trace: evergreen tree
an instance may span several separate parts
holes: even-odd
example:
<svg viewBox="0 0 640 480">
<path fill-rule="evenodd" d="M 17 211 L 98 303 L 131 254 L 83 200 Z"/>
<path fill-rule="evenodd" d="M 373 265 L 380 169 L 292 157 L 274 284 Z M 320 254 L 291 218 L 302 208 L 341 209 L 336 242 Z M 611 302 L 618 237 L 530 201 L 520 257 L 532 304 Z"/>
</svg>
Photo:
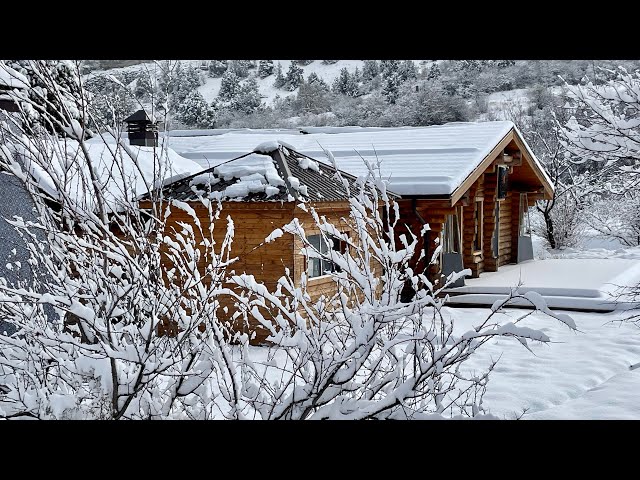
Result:
<svg viewBox="0 0 640 480">
<path fill-rule="evenodd" d="M 182 75 L 180 76 L 179 81 L 181 85 L 181 89 L 190 92 L 194 90 L 203 84 L 200 73 L 196 68 L 190 65 L 182 71 Z"/>
<path fill-rule="evenodd" d="M 273 74 L 274 68 L 273 61 L 271 60 L 260 60 L 258 68 L 258 76 L 261 78 L 265 78 Z"/>
<path fill-rule="evenodd" d="M 402 84 L 399 70 L 401 62 L 398 60 L 382 60 L 380 66 L 381 75 L 383 80 L 383 84 L 382 93 L 386 98 L 389 103 L 394 103 L 398 97 L 400 84 Z"/>
<path fill-rule="evenodd" d="M 215 115 L 214 111 L 207 103 L 201 93 L 197 90 L 192 90 L 186 97 L 180 105 L 177 112 L 176 119 L 188 126 L 193 126 L 201 128 L 208 128 L 213 127 L 215 120 Z"/>
<path fill-rule="evenodd" d="M 303 69 L 297 66 L 297 62 L 292 61 L 289 68 L 285 78 L 285 84 L 288 90 L 293 91 L 304 81 L 303 74 Z"/>
<path fill-rule="evenodd" d="M 223 74 L 219 91 L 218 96 L 223 102 L 232 100 L 238 93 L 240 89 L 240 81 L 237 75 L 233 71 L 229 70 Z"/>
<path fill-rule="evenodd" d="M 415 63 L 411 60 L 404 60 L 400 65 L 398 69 L 398 74 L 400 78 L 400 82 L 403 83 L 409 80 L 415 80 L 417 77 L 417 69 Z"/>
<path fill-rule="evenodd" d="M 275 69 L 275 80 L 273 86 L 276 88 L 282 88 L 285 86 L 286 80 L 283 74 L 282 69 L 280 62 L 279 61 Z"/>
<path fill-rule="evenodd" d="M 182 75 L 182 65 L 180 61 L 166 61 L 161 63 L 160 68 L 160 74 L 158 80 L 158 89 L 166 95 L 171 95 L 178 88 L 179 80 Z"/>
<path fill-rule="evenodd" d="M 377 60 L 364 60 L 363 70 L 362 75 L 363 81 L 366 83 L 370 82 L 379 75 L 380 71 Z"/>
<path fill-rule="evenodd" d="M 328 93 L 328 87 L 326 83 L 318 77 L 312 78 L 315 72 L 309 76 L 308 81 L 300 85 L 293 106 L 295 113 L 300 114 L 304 114 L 311 113 L 316 114 L 329 111 L 331 106 L 330 99 Z"/>
<path fill-rule="evenodd" d="M 399 72 L 401 62 L 398 60 L 381 60 L 380 65 L 380 73 L 382 77 L 385 81 L 392 77 L 397 77 Z"/>
<path fill-rule="evenodd" d="M 348 70 L 345 66 L 344 68 L 342 68 L 338 77 L 334 81 L 332 87 L 333 91 L 336 93 L 353 97 L 356 97 L 360 95 L 359 88 L 358 84 L 355 79 L 355 76 L 349 74 Z"/>
<path fill-rule="evenodd" d="M 227 70 L 228 67 L 227 60 L 211 60 L 208 67 L 209 71 L 209 76 L 215 78 L 221 77 Z"/>
<path fill-rule="evenodd" d="M 312 63 L 315 60 L 295 60 L 295 62 L 299 65 L 306 66 Z"/>
<path fill-rule="evenodd" d="M 329 91 L 329 87 L 327 83 L 320 77 L 318 76 L 316 72 L 311 72 L 307 79 L 307 84 L 318 88 L 318 91 L 325 91 L 325 92 Z"/>
<path fill-rule="evenodd" d="M 260 95 L 257 82 L 255 78 L 250 78 L 243 83 L 238 89 L 236 95 L 230 99 L 230 109 L 236 111 L 246 114 L 250 114 L 260 109 L 261 105 L 261 95 Z"/>
<path fill-rule="evenodd" d="M 251 63 L 249 60 L 230 60 L 228 63 L 228 69 L 234 73 L 240 78 L 247 78 L 249 71 L 249 67 Z"/>
<path fill-rule="evenodd" d="M 441 76 L 441 72 L 440 68 L 438 64 L 434 62 L 429 68 L 427 75 L 427 79 L 431 80 L 435 80 Z"/>
<path fill-rule="evenodd" d="M 359 84 L 360 83 L 362 82 L 362 74 L 357 66 L 356 67 L 353 74 L 353 78 L 355 82 Z"/>
<path fill-rule="evenodd" d="M 385 97 L 389 103 L 395 103 L 399 95 L 399 76 L 393 76 L 387 78 L 384 82 L 383 86 L 382 93 Z"/>
<path fill-rule="evenodd" d="M 141 70 L 138 75 L 136 81 L 136 85 L 134 90 L 134 94 L 136 98 L 143 101 L 147 100 L 153 96 L 154 92 L 153 83 L 149 72 L 145 70 Z"/>
<path fill-rule="evenodd" d="M 338 62 L 338 60 L 322 60 L 321 64 L 329 65 L 334 64 Z"/>
</svg>

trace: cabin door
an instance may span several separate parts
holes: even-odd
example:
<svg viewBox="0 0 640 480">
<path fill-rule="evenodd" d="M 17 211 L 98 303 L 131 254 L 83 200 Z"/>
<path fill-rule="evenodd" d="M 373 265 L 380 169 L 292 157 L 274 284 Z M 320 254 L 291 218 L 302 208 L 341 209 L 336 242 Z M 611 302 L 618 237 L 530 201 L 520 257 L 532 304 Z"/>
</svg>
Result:
<svg viewBox="0 0 640 480">
<path fill-rule="evenodd" d="M 527 193 L 520 193 L 519 210 L 519 227 L 518 244 L 517 263 L 528 260 L 534 259 L 531 234 L 531 226 L 529 212 Z"/>
<path fill-rule="evenodd" d="M 442 274 L 446 277 L 453 272 L 459 272 L 464 269 L 462 251 L 461 230 L 459 221 L 462 216 L 457 214 L 446 215 L 443 234 Z M 449 286 L 454 287 L 459 287 L 464 286 L 464 277 L 460 277 Z"/>
</svg>

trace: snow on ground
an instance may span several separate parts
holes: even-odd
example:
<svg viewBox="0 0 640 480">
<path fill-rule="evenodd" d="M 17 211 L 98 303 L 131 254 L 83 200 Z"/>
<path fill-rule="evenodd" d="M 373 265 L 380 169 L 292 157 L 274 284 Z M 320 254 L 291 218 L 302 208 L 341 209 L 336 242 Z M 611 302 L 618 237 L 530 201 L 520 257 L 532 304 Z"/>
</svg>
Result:
<svg viewBox="0 0 640 480">
<path fill-rule="evenodd" d="M 576 321 L 579 332 L 573 333 L 556 320 L 537 312 L 522 322 L 523 326 L 540 329 L 551 338 L 552 344 L 531 344 L 532 354 L 516 341 L 503 338 L 487 343 L 464 365 L 468 372 L 485 370 L 492 359 L 501 358 L 490 379 L 483 405 L 500 418 L 514 418 L 527 409 L 524 419 L 640 419 L 640 369 L 630 370 L 630 366 L 640 362 L 640 330 L 632 325 L 616 322 L 625 316 L 623 312 L 605 313 L 566 312 Z M 462 332 L 477 324 L 490 313 L 488 309 L 456 308 L 444 308 L 445 314 L 453 316 L 456 320 L 455 329 Z M 513 309 L 506 312 L 510 316 L 521 315 L 526 311 Z"/>
</svg>

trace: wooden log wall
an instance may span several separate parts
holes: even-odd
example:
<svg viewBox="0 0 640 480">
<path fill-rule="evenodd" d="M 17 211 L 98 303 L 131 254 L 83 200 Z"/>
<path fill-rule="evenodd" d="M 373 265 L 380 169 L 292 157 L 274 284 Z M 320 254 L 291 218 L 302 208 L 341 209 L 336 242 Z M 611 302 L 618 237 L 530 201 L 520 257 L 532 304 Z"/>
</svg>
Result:
<svg viewBox="0 0 640 480">
<path fill-rule="evenodd" d="M 227 230 L 229 215 L 234 223 L 234 239 L 231 250 L 231 257 L 238 257 L 238 261 L 229 268 L 228 273 L 232 270 L 237 274 L 245 273 L 254 275 L 257 281 L 263 283 L 272 292 L 275 288 L 278 280 L 283 274 L 286 267 L 293 271 L 293 243 L 290 235 L 286 234 L 272 242 L 263 245 L 265 239 L 274 230 L 290 222 L 293 214 L 293 204 L 271 202 L 267 203 L 252 202 L 254 203 L 225 202 L 219 221 L 215 222 L 213 237 L 216 242 L 216 252 L 218 252 Z M 242 320 L 236 320 L 232 325 L 233 331 L 255 334 L 252 344 L 262 343 L 268 332 L 257 321 L 250 319 L 248 324 Z M 193 225 L 192 217 L 182 209 L 173 206 L 166 226 L 178 232 L 183 231 L 179 221 Z M 237 310 L 233 306 L 234 302 L 231 297 L 222 297 L 217 317 L 222 321 L 231 321 L 231 313 Z M 201 223 L 203 232 L 207 233 L 210 225 L 206 208 L 197 202 L 193 202 L 189 204 L 194 209 Z M 203 273 L 210 260 L 203 256 L 198 264 L 199 271 Z M 203 237 L 196 233 L 196 240 L 199 244 Z M 226 283 L 224 287 L 235 288 L 234 284 Z M 261 312 L 268 318 L 268 312 Z M 204 247 L 198 247 L 203 251 Z"/>
<path fill-rule="evenodd" d="M 484 263 L 482 251 L 476 252 L 474 248 L 475 236 L 476 213 L 478 208 L 477 200 L 482 199 L 484 194 L 484 175 L 481 175 L 477 181 L 472 186 L 469 191 L 469 201 L 468 205 L 463 207 L 463 229 L 462 233 L 463 251 L 463 265 L 472 271 L 472 277 L 476 278 L 483 271 Z"/>
<path fill-rule="evenodd" d="M 498 267 L 498 259 L 494 258 L 493 245 L 492 239 L 496 225 L 495 218 L 495 209 L 498 208 L 496 200 L 497 184 L 497 173 L 488 170 L 484 175 L 483 231 L 483 255 L 484 259 L 482 271 L 496 271 Z"/>
</svg>

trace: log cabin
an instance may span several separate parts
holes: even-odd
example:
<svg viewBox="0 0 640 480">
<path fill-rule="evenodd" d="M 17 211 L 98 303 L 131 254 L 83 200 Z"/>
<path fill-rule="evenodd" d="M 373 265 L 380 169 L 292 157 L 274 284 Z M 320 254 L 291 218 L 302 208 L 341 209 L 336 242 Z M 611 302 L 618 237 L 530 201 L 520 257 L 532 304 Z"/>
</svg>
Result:
<svg viewBox="0 0 640 480">
<path fill-rule="evenodd" d="M 366 174 L 364 159 L 377 164 L 377 170 L 388 183 L 388 188 L 399 195 L 401 223 L 417 233 L 426 222 L 430 229 L 420 241 L 430 260 L 437 244 L 442 245 L 437 264 L 430 266 L 416 257 L 412 266 L 418 272 L 426 271 L 433 280 L 438 281 L 452 272 L 468 268 L 474 278 L 486 271 L 496 271 L 502 264 L 515 263 L 533 258 L 528 211 L 536 200 L 551 199 L 554 191 L 552 182 L 514 124 L 508 121 L 489 122 L 463 122 L 425 127 L 403 127 L 397 128 L 325 127 L 307 128 L 296 131 L 251 130 L 229 131 L 198 138 L 171 138 L 172 148 L 197 162 L 227 158 L 258 143 L 277 140 L 284 141 L 299 153 L 318 160 L 323 166 L 324 148 L 331 151 L 340 169 L 355 176 Z M 454 285 L 464 285 L 464 278 L 459 278 Z"/>
<path fill-rule="evenodd" d="M 296 219 L 300 222 L 310 243 L 320 251 L 331 248 L 345 252 L 346 242 L 335 238 L 330 246 L 324 240 L 309 211 L 310 205 L 343 233 L 352 235 L 351 227 L 340 218 L 348 218 L 351 209 L 349 199 L 360 190 L 356 177 L 344 172 L 339 172 L 349 185 L 349 192 L 336 174 L 336 169 L 274 141 L 264 143 L 243 154 L 200 172 L 162 186 L 162 200 L 172 203 L 166 226 L 168 230 L 182 231 L 180 223 L 192 223 L 192 210 L 197 216 L 203 232 L 209 231 L 210 223 L 208 209 L 201 199 L 218 200 L 222 206 L 222 216 L 215 222 L 214 239 L 220 246 L 226 233 L 230 216 L 235 235 L 229 256 L 238 258 L 228 275 L 243 273 L 252 275 L 271 291 L 275 291 L 279 279 L 288 271 L 296 286 L 300 286 L 302 274 L 306 274 L 307 292 L 312 300 L 335 293 L 335 282 L 330 273 L 337 268 L 329 261 L 306 257 L 302 252 L 303 244 L 299 238 L 290 234 L 271 235 L 273 232 Z M 249 324 L 237 320 L 232 324 L 233 331 L 249 333 L 253 344 L 263 343 L 269 332 L 255 320 L 249 319 Z M 232 311 L 233 299 L 225 296 L 220 302 L 222 310 Z M 140 210 L 152 209 L 152 205 L 148 195 L 139 201 Z M 207 258 L 203 255 L 198 267 L 203 274 L 207 265 Z M 398 198 L 391 192 L 386 193 L 392 198 Z M 234 288 L 233 283 L 226 283 L 226 287 Z M 201 241 L 196 231 L 196 243 Z M 221 318 L 230 319 L 221 312 Z M 188 204 L 188 208 L 181 207 L 184 203 Z"/>
</svg>

